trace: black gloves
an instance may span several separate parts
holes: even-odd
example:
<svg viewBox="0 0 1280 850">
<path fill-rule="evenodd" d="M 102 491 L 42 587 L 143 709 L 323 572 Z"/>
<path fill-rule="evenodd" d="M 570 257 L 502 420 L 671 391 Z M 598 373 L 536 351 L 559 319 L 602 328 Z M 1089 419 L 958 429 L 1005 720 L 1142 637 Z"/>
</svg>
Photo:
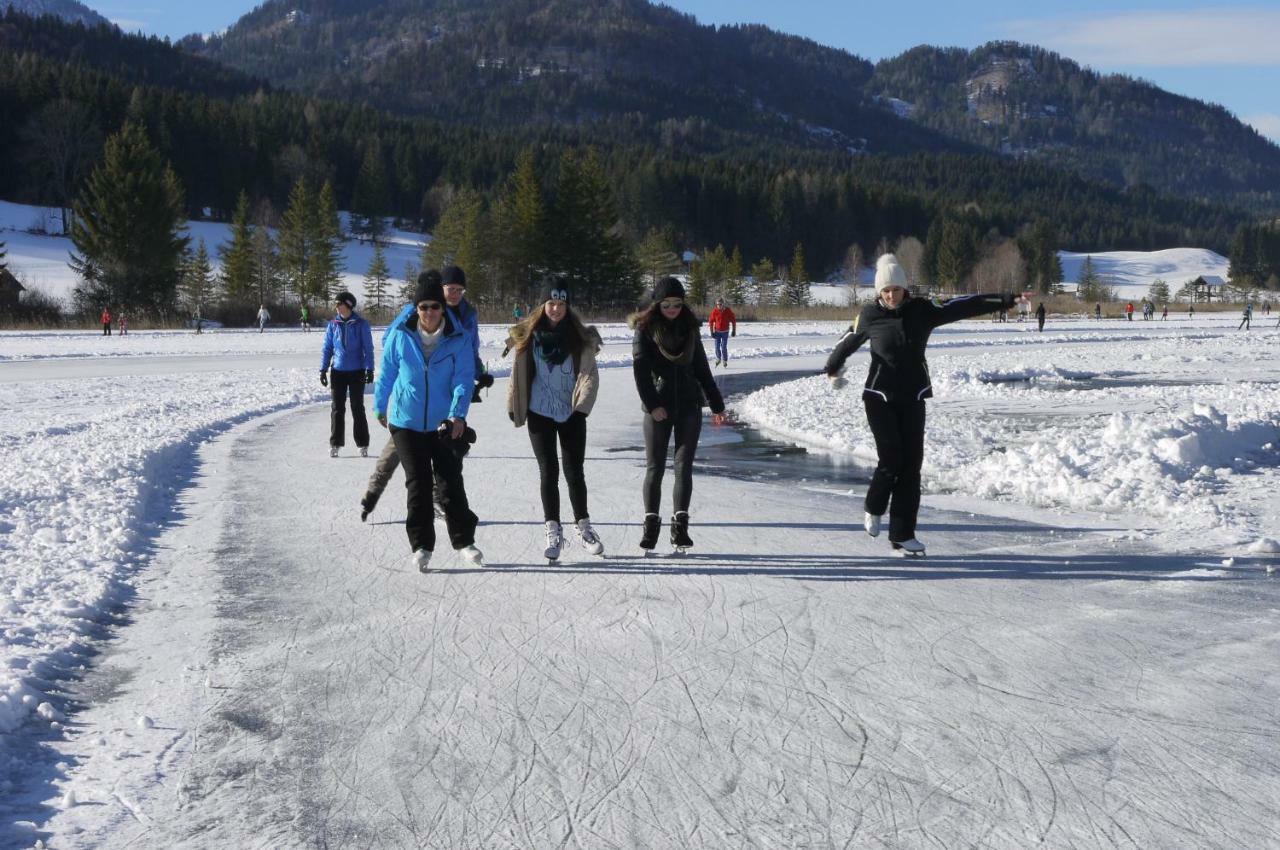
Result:
<svg viewBox="0 0 1280 850">
<path fill-rule="evenodd" d="M 736 337 L 736 328 L 734 328 L 731 332 L 731 337 Z"/>
<path fill-rule="evenodd" d="M 477 386 L 483 388 L 488 388 L 493 386 L 495 382 L 493 375 L 487 372 L 483 372 L 476 379 Z"/>
<path fill-rule="evenodd" d="M 329 385 L 328 373 L 327 370 L 320 371 L 320 381 L 323 387 L 328 387 Z"/>
<path fill-rule="evenodd" d="M 365 372 L 365 383 L 370 384 L 374 383 L 374 369 L 366 369 Z"/>
</svg>

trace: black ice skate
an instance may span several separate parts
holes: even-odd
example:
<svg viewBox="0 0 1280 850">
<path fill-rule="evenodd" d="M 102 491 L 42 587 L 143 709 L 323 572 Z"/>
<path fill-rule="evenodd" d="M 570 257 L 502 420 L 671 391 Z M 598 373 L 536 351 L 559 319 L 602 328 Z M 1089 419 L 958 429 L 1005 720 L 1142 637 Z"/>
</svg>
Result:
<svg viewBox="0 0 1280 850">
<path fill-rule="evenodd" d="M 654 513 L 646 513 L 643 524 L 643 533 L 640 542 L 640 546 L 645 552 L 646 556 L 650 554 L 656 545 L 660 531 L 661 525 L 661 521 L 659 515 Z"/>
<path fill-rule="evenodd" d="M 689 517 L 687 512 L 680 511 L 671 518 L 670 535 L 670 541 L 676 554 L 684 554 L 694 545 L 688 533 Z"/>
</svg>

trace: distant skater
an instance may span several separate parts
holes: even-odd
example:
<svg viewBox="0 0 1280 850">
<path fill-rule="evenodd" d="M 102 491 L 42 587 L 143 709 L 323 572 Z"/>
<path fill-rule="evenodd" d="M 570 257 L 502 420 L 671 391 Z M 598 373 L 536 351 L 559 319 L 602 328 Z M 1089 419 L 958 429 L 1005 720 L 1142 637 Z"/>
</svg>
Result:
<svg viewBox="0 0 1280 850">
<path fill-rule="evenodd" d="M 1046 315 L 1046 310 L 1043 302 L 1039 302 L 1035 312 L 1039 332 L 1042 332 L 1044 327 Z"/>
<path fill-rule="evenodd" d="M 1094 317 L 1096 321 L 1100 321 L 1102 318 L 1102 311 L 1100 303 L 1095 303 Z"/>
<path fill-rule="evenodd" d="M 1125 313 L 1128 321 L 1133 322 L 1134 307 L 1132 302 L 1128 302 L 1125 309 Z"/>
<path fill-rule="evenodd" d="M 1237 329 L 1242 329 L 1249 330 L 1251 321 L 1253 308 L 1251 303 L 1246 303 L 1242 312 L 1242 320 Z"/>
<path fill-rule="evenodd" d="M 127 335 L 128 329 L 128 321 L 127 316 L 122 310 L 118 316 L 117 323 L 118 333 L 120 336 Z"/>
<path fill-rule="evenodd" d="M 843 385 L 844 362 L 865 343 L 871 346 L 870 368 L 861 394 L 879 459 L 864 503 L 864 529 L 873 538 L 880 534 L 883 514 L 889 513 L 889 540 L 895 553 L 913 558 L 925 555 L 925 546 L 916 537 L 916 525 L 921 493 L 921 470 L 924 452 L 925 400 L 933 395 L 924 351 L 933 328 L 959 320 L 1008 309 L 1015 301 L 1011 294 L 990 293 L 958 297 L 945 303 L 910 297 L 905 273 L 893 254 L 884 254 L 878 259 L 875 281 L 877 300 L 864 306 L 828 358 L 824 371 L 836 389 Z"/>
<path fill-rule="evenodd" d="M 1162 322 L 1167 321 L 1168 315 L 1168 305 L 1164 304 L 1162 307 L 1161 320 Z"/>
<path fill-rule="evenodd" d="M 595 403 L 599 385 L 596 356 L 602 344 L 596 328 L 585 326 L 571 308 L 568 284 L 562 279 L 550 276 L 543 281 L 542 305 L 511 329 L 508 346 L 514 353 L 507 398 L 508 415 L 516 428 L 526 427 L 538 468 L 546 542 L 544 557 L 556 562 L 564 546 L 559 481 L 561 464 L 568 490 L 577 538 L 590 554 L 601 555 L 605 550 L 589 518 L 587 486 L 584 471 L 588 418 Z"/>
<path fill-rule="evenodd" d="M 260 333 L 264 332 L 266 324 L 270 321 L 270 314 L 262 303 L 256 317 L 259 327 Z"/>
<path fill-rule="evenodd" d="M 670 443 L 675 442 L 673 509 L 670 527 L 670 544 L 681 551 L 693 546 L 689 533 L 689 507 L 691 502 L 693 465 L 703 422 L 703 406 L 710 405 L 715 426 L 724 423 L 724 401 L 714 379 L 700 336 L 701 323 L 686 304 L 684 287 L 675 277 L 660 278 L 653 291 L 651 304 L 631 317 L 630 324 L 635 330 L 633 341 L 633 375 L 644 413 L 643 430 L 646 453 L 646 471 L 643 488 L 644 518 L 640 547 L 648 552 L 656 546 L 661 527 L 660 509 L 662 485 Z"/>
<path fill-rule="evenodd" d="M 728 339 L 732 336 L 736 336 L 736 317 L 732 309 L 727 306 L 724 297 L 716 299 L 716 305 L 711 312 L 708 322 L 709 329 L 715 342 L 716 361 L 715 366 L 728 366 Z"/>
<path fill-rule="evenodd" d="M 308 332 L 310 331 L 309 318 L 309 311 L 307 306 L 305 303 L 301 305 L 300 312 L 300 324 L 303 331 Z"/>
<path fill-rule="evenodd" d="M 112 328 L 112 316 L 108 308 L 104 308 L 100 316 L 103 329 L 103 335 L 110 336 Z"/>
<path fill-rule="evenodd" d="M 335 299 L 336 314 L 326 327 L 320 370 L 321 385 L 331 389 L 331 407 L 330 456 L 336 458 L 345 441 L 345 411 L 349 400 L 353 424 L 353 437 L 361 457 L 367 457 L 370 438 L 364 403 L 365 386 L 374 380 L 374 349 L 369 322 L 355 311 L 356 299 L 351 292 L 340 292 Z"/>
</svg>

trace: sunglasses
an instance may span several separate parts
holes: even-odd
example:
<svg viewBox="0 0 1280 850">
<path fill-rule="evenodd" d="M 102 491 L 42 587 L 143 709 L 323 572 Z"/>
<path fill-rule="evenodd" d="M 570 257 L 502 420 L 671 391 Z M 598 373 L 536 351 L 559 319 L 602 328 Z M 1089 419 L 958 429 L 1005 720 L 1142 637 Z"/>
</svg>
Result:
<svg viewBox="0 0 1280 850">
<path fill-rule="evenodd" d="M 677 309 L 683 306 L 684 302 L 681 300 L 662 300 L 659 305 L 661 308 L 666 310 Z"/>
<path fill-rule="evenodd" d="M 417 310 L 423 312 L 438 311 L 443 309 L 443 306 L 439 303 L 432 302 L 430 303 L 421 303 L 417 305 Z"/>
</svg>

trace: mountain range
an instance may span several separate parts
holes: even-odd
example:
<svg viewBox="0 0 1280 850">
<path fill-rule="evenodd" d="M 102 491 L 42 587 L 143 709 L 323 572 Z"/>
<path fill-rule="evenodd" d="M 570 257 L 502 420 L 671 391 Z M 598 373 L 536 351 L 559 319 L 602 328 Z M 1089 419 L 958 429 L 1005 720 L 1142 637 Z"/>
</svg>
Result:
<svg viewBox="0 0 1280 850">
<path fill-rule="evenodd" d="M 368 102 L 388 110 L 483 126 L 567 125 L 620 130 L 658 144 L 673 138 L 702 140 L 710 148 L 753 141 L 870 154 L 985 150 L 1002 157 L 1040 161 L 1120 189 L 1147 185 L 1160 192 L 1266 210 L 1280 209 L 1280 149 L 1220 106 L 1177 95 L 1131 77 L 1099 74 L 1055 53 L 1027 45 L 999 41 L 974 50 L 923 46 L 875 64 L 842 50 L 754 25 L 713 27 L 648 0 L 268 0 L 219 36 L 186 38 L 184 48 L 285 87 L 313 94 Z"/>
<path fill-rule="evenodd" d="M 43 15 L 53 15 L 70 22 L 93 26 L 110 23 L 107 19 L 92 9 L 76 0 L 0 0 L 0 13 L 10 9 L 35 17 Z"/>
</svg>

